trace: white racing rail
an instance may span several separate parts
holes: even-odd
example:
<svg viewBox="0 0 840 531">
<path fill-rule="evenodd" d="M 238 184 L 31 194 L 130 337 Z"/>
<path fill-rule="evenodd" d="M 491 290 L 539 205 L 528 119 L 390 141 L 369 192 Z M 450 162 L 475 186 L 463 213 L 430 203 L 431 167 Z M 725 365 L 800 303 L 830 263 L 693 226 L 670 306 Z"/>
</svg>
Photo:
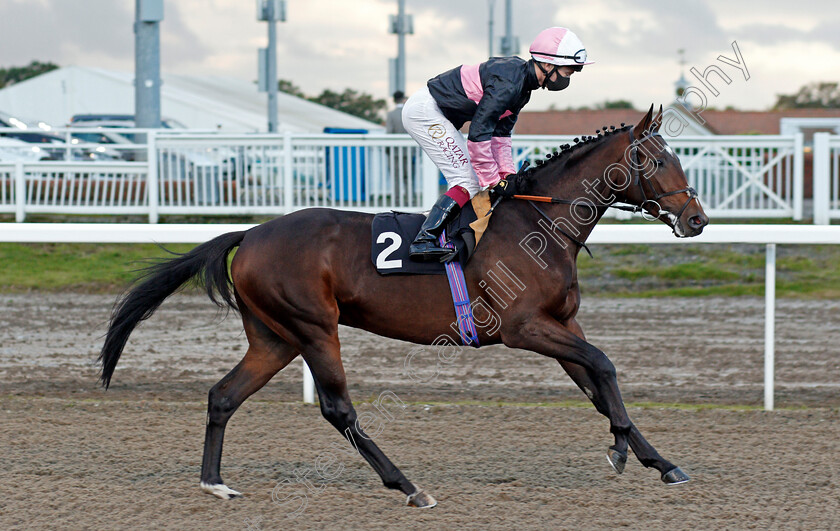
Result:
<svg viewBox="0 0 840 531">
<path fill-rule="evenodd" d="M 643 225 L 617 225 L 603 224 L 596 227 L 588 239 L 588 244 L 664 244 L 689 245 L 713 243 L 745 243 L 766 245 L 764 391 L 764 405 L 766 410 L 774 410 L 774 369 L 776 245 L 825 244 L 840 244 L 840 226 L 772 225 L 712 225 L 705 228 L 702 235 L 692 238 L 677 239 L 666 227 L 659 224 Z M 176 225 L 122 224 L 80 224 L 2 223 L 0 227 L 0 242 L 158 243 L 201 243 L 227 232 L 245 230 L 253 226 L 244 224 L 190 224 Z M 304 361 L 303 397 L 305 402 L 314 404 L 314 381 Z"/>
</svg>

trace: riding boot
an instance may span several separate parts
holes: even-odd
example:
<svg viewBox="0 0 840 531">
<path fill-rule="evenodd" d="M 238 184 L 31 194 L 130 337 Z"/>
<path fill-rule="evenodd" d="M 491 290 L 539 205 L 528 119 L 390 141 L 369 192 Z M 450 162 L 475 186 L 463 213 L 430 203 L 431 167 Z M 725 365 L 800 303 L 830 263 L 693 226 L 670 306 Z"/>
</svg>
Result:
<svg viewBox="0 0 840 531">
<path fill-rule="evenodd" d="M 447 195 L 443 195 L 437 201 L 432 208 L 428 216 L 410 247 L 410 259 L 417 261 L 443 261 L 453 255 L 453 250 L 440 247 L 437 239 L 443 231 L 449 221 L 457 215 L 461 208 L 456 201 Z"/>
</svg>

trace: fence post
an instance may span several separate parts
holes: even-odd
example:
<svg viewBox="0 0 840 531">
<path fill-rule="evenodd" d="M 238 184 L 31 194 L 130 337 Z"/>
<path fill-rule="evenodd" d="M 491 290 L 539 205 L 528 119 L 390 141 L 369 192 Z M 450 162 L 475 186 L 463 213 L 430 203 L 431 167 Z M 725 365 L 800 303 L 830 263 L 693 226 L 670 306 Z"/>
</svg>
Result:
<svg viewBox="0 0 840 531">
<path fill-rule="evenodd" d="M 149 205 L 149 223 L 153 224 L 158 223 L 159 217 L 158 209 L 159 205 L 158 180 L 158 160 L 156 144 L 156 131 L 149 130 L 147 133 L 147 194 Z"/>
<path fill-rule="evenodd" d="M 65 130 L 64 135 L 65 136 L 64 141 L 66 146 L 65 150 L 64 159 L 67 163 L 73 161 L 72 152 L 72 132 L 68 130 Z"/>
<path fill-rule="evenodd" d="M 292 150 L 292 135 L 290 131 L 285 131 L 283 139 L 283 153 L 284 157 L 283 164 L 283 169 L 284 213 L 292 213 L 294 193 L 294 174 Z"/>
<path fill-rule="evenodd" d="M 830 224 L 829 213 L 829 206 L 831 197 L 830 174 L 830 163 L 831 155 L 829 143 L 830 133 L 815 133 L 813 139 L 813 224 L 826 225 Z"/>
<path fill-rule="evenodd" d="M 15 163 L 15 206 L 15 222 L 24 222 L 25 218 L 25 204 L 26 196 L 25 177 L 22 160 Z"/>
<path fill-rule="evenodd" d="M 770 242 L 766 247 L 765 290 L 765 343 L 764 366 L 764 409 L 771 412 L 774 408 L 774 344 L 775 322 L 775 287 L 776 265 L 776 244 Z"/>
<path fill-rule="evenodd" d="M 793 221 L 801 221 L 803 217 L 804 183 L 804 148 L 803 135 L 801 132 L 794 135 L 793 180 Z"/>
<path fill-rule="evenodd" d="M 422 190 L 422 207 L 424 210 L 429 209 L 433 206 L 439 195 L 439 171 L 434 163 L 425 152 L 422 152 L 422 177 L 423 181 Z"/>
</svg>

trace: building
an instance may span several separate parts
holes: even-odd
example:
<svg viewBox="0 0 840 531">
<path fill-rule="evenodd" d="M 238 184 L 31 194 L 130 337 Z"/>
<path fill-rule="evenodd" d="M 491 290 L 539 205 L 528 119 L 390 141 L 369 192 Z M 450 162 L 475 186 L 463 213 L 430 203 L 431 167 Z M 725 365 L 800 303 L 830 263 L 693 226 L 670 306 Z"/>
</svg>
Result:
<svg viewBox="0 0 840 531">
<path fill-rule="evenodd" d="M 52 71 L 0 90 L 0 111 L 31 120 L 42 121 L 57 127 L 66 126 L 74 114 L 134 114 L 134 73 L 84 67 L 69 66 Z M 267 131 L 267 94 L 258 92 L 256 83 L 233 78 L 213 76 L 188 76 L 163 73 L 162 77 L 161 98 L 162 117 L 176 120 L 193 129 L 210 129 L 233 133 Z M 279 131 L 289 131 L 297 133 L 321 133 L 326 128 L 364 129 L 373 132 L 385 131 L 383 126 L 359 118 L 291 95 L 280 92 L 278 96 Z"/>
<path fill-rule="evenodd" d="M 805 133 L 806 145 L 815 132 L 835 132 L 840 135 L 840 109 L 797 109 L 782 111 L 762 111 L 706 110 L 698 114 L 705 122 L 700 124 L 695 115 L 687 111 L 676 101 L 668 105 L 669 112 L 678 112 L 688 125 L 681 134 L 686 135 L 767 135 L 790 134 L 799 130 Z M 594 134 L 597 127 L 614 125 L 618 127 L 622 122 L 629 124 L 637 123 L 643 115 L 642 111 L 623 109 L 606 109 L 604 110 L 581 110 L 526 112 L 520 113 L 516 126 L 516 134 L 569 135 Z M 794 125 L 793 130 L 784 125 Z"/>
</svg>

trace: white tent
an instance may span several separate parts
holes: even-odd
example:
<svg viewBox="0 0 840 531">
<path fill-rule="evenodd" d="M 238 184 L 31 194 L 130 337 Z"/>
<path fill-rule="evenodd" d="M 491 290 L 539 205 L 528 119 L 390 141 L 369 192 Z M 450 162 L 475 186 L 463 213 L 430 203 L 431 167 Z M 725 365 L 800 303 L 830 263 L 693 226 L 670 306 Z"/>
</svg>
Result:
<svg viewBox="0 0 840 531">
<path fill-rule="evenodd" d="M 45 122 L 58 127 L 67 125 L 74 114 L 134 114 L 133 73 L 94 68 L 70 66 L 52 71 L 0 90 L 0 111 Z M 233 78 L 209 76 L 198 77 L 169 74 L 162 74 L 161 105 L 163 117 L 177 120 L 192 129 L 218 129 L 225 132 L 250 132 L 265 131 L 267 127 L 267 94 L 258 92 L 256 83 Z M 280 92 L 278 96 L 279 130 L 303 133 L 318 133 L 329 127 L 367 130 L 373 132 L 385 131 L 382 126 L 330 108 Z"/>
</svg>

